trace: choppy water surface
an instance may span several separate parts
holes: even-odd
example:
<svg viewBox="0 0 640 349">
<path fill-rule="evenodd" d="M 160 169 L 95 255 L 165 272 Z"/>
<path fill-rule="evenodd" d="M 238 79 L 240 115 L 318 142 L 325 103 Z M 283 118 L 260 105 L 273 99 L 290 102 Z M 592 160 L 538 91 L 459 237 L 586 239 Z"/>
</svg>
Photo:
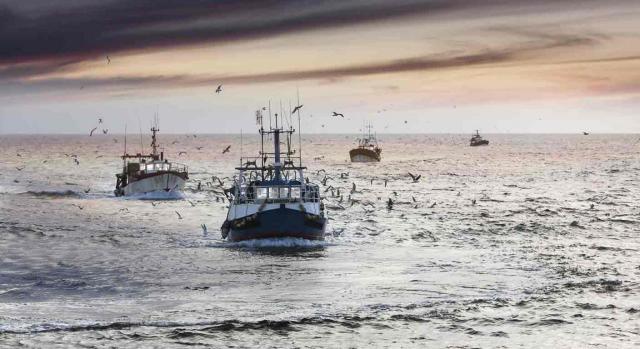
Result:
<svg viewBox="0 0 640 349">
<path fill-rule="evenodd" d="M 218 229 L 227 210 L 210 178 L 231 176 L 240 154 L 239 137 L 159 135 L 170 159 L 189 165 L 191 174 L 185 201 L 147 201 L 113 198 L 112 192 L 122 150 L 122 136 L 84 136 L 4 136 L 0 141 L 0 347 L 178 347 L 188 345 L 194 347 L 486 347 L 636 347 L 640 345 L 640 165 L 638 135 L 489 135 L 490 147 L 469 148 L 466 135 L 383 136 L 383 162 L 379 164 L 351 164 L 346 161 L 354 136 L 305 136 L 303 152 L 312 179 L 319 181 L 325 176 L 316 170 L 325 169 L 330 177 L 325 200 L 331 220 L 325 243 L 290 240 L 235 243 L 221 242 Z M 257 149 L 254 138 L 243 146 L 245 156 Z M 423 175 L 419 183 L 412 183 L 406 172 Z M 348 198 L 353 181 L 357 188 L 352 205 Z M 396 202 L 392 211 L 385 208 L 388 197 Z M 221 150 L 230 143 L 232 152 L 222 155 Z M 206 237 L 200 226 L 204 223 L 209 228 Z M 204 190 L 196 191 L 199 180 Z M 76 153 L 79 166 L 71 159 Z"/>
</svg>

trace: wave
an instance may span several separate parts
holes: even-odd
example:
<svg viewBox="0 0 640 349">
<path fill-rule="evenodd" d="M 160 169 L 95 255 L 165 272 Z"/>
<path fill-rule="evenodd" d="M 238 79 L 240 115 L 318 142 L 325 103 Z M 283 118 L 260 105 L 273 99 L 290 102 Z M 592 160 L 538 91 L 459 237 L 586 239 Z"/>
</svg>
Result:
<svg viewBox="0 0 640 349">
<path fill-rule="evenodd" d="M 165 328 L 172 329 L 168 337 L 173 338 L 182 338 L 201 335 L 205 333 L 254 330 L 293 331 L 299 330 L 294 326 L 317 325 L 341 325 L 348 328 L 355 328 L 360 327 L 362 322 L 380 320 L 373 317 L 347 316 L 341 316 L 337 318 L 325 317 L 306 317 L 298 319 L 285 320 L 281 319 L 265 319 L 253 321 L 244 321 L 236 319 L 214 321 L 185 322 L 167 321 L 120 321 L 104 323 L 83 323 L 77 324 L 55 323 L 44 323 L 11 327 L 0 325 L 0 334 L 20 334 L 58 332 L 101 331 L 122 330 L 141 327 Z M 390 318 L 394 320 L 404 320 L 401 318 Z"/>
<path fill-rule="evenodd" d="M 146 193 L 136 194 L 124 197 L 122 199 L 129 200 L 182 200 L 186 198 L 183 192 L 175 191 L 171 191 L 167 192 L 161 191 L 152 192 Z"/>
<path fill-rule="evenodd" d="M 47 190 L 43 191 L 30 191 L 19 193 L 22 195 L 27 195 L 39 197 L 59 198 L 68 197 L 82 197 L 82 194 L 79 193 L 71 190 L 45 191 Z"/>
</svg>

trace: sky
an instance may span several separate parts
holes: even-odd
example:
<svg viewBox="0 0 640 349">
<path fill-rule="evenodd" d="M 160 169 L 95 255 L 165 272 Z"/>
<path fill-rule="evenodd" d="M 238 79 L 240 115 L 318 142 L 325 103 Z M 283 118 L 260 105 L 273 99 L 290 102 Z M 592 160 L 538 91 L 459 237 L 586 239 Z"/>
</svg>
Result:
<svg viewBox="0 0 640 349">
<path fill-rule="evenodd" d="M 476 128 L 485 133 L 639 133 L 640 125 L 640 0 L 480 0 L 393 1 L 229 0 L 1 0 L 0 5 L 0 133 L 88 133 L 101 117 L 112 133 L 148 125 L 157 113 L 163 133 L 234 133 L 255 131 L 255 111 L 270 104 L 272 113 L 287 114 L 300 98 L 303 133 L 356 133 L 370 121 L 378 133 L 472 133 Z M 345 114 L 344 118 L 331 116 L 333 112 Z M 222 93 L 214 92 L 222 84 Z"/>
</svg>

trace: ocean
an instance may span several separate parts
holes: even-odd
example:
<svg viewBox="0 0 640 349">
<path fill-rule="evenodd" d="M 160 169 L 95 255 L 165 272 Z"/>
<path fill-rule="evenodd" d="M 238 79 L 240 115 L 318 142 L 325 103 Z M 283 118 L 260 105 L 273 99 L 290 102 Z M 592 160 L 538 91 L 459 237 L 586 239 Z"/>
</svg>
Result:
<svg viewBox="0 0 640 349">
<path fill-rule="evenodd" d="M 7 348 L 161 348 L 250 347 L 273 348 L 632 348 L 640 346 L 640 146 L 637 135 L 484 135 L 492 143 L 485 147 L 468 147 L 469 135 L 380 135 L 383 162 L 375 164 L 351 164 L 347 157 L 357 135 L 303 135 L 302 153 L 309 178 L 317 184 L 328 174 L 327 186 L 321 186 L 330 222 L 325 241 L 314 242 L 286 239 L 233 243 L 222 241 L 219 230 L 229 205 L 220 195 L 211 176 L 232 177 L 241 155 L 257 155 L 257 136 L 240 135 L 160 135 L 159 139 L 169 160 L 187 165 L 190 173 L 184 200 L 134 200 L 114 197 L 115 173 L 122 169 L 123 135 L 7 135 L 0 137 L 0 347 Z M 149 151 L 150 137 L 128 136 L 128 152 Z M 423 175 L 415 184 L 407 173 Z M 387 209 L 387 199 L 394 201 L 393 209 Z M 230 153 L 221 154 L 225 146 L 231 145 Z M 357 190 L 348 197 L 354 182 Z"/>
</svg>

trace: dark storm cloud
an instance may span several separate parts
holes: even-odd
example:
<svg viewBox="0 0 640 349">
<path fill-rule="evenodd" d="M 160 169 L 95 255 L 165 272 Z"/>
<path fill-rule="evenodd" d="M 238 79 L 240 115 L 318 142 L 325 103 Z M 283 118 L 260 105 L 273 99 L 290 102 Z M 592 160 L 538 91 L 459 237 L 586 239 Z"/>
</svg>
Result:
<svg viewBox="0 0 640 349">
<path fill-rule="evenodd" d="M 84 59 L 125 51 L 138 51 L 207 43 L 222 43 L 231 41 L 253 39 L 303 31 L 348 26 L 409 16 L 427 16 L 448 13 L 471 17 L 481 14 L 494 14 L 509 10 L 521 10 L 530 2 L 523 0 L 493 0 L 477 1 L 455 0 L 400 0 L 394 1 L 376 0 L 372 1 L 356 0 L 331 1 L 265 0 L 230 1 L 226 0 L 157 0 L 74 1 L 36 2 L 37 6 L 24 1 L 10 0 L 0 7 L 0 63 L 16 63 L 28 61 L 56 59 Z M 535 2 L 537 6 L 543 6 L 567 1 L 555 1 L 545 0 Z"/>
</svg>

